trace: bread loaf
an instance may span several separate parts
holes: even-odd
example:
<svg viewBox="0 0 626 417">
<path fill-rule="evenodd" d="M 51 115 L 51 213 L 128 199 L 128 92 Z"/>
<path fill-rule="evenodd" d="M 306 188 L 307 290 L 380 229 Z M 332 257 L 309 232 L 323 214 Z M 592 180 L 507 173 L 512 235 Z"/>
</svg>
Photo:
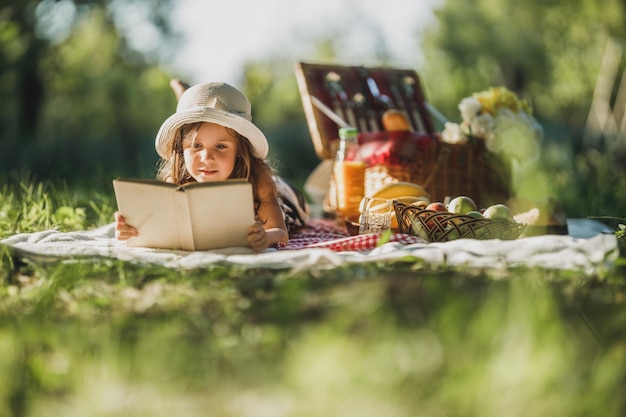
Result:
<svg viewBox="0 0 626 417">
<path fill-rule="evenodd" d="M 412 131 L 411 125 L 405 113 L 400 110 L 396 109 L 389 109 L 384 112 L 382 116 L 382 123 L 385 130 L 389 132 L 394 131 Z"/>
</svg>

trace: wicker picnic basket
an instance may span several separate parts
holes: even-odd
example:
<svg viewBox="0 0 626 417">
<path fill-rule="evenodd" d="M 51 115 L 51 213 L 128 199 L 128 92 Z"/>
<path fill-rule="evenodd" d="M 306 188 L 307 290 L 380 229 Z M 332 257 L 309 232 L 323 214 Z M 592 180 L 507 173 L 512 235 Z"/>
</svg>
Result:
<svg viewBox="0 0 626 417">
<path fill-rule="evenodd" d="M 309 129 L 317 155 L 321 160 L 334 158 L 338 144 L 338 130 L 342 124 L 356 126 L 359 130 L 358 140 L 366 163 L 365 192 L 369 195 L 382 186 L 392 182 L 405 181 L 419 184 L 429 192 L 432 201 L 443 201 L 448 197 L 467 195 L 473 198 L 480 207 L 506 201 L 510 197 L 511 175 L 509 167 L 486 149 L 482 142 L 451 144 L 440 141 L 431 118 L 418 76 L 414 70 L 380 67 L 345 66 L 302 63 L 296 64 L 296 76 Z M 413 131 L 386 132 L 382 126 L 382 113 L 391 108 L 402 110 L 407 115 Z M 328 196 L 331 210 L 335 205 L 332 179 Z"/>
<path fill-rule="evenodd" d="M 526 227 L 525 224 L 499 219 L 476 218 L 471 216 L 435 211 L 394 201 L 394 208 L 398 222 L 398 228 L 399 232 L 423 238 L 429 242 L 443 242 L 457 239 L 466 238 L 481 240 L 493 239 L 512 240 L 519 238 Z"/>
</svg>

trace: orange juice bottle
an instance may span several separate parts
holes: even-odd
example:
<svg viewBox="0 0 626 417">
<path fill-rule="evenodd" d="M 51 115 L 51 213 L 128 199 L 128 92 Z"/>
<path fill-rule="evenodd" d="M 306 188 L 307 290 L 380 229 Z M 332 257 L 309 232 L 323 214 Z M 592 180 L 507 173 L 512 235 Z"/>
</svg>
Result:
<svg viewBox="0 0 626 417">
<path fill-rule="evenodd" d="M 357 139 L 358 132 L 356 128 L 341 128 L 339 131 L 340 144 L 336 156 L 333 172 L 336 190 L 337 216 L 338 220 L 342 221 L 345 217 L 359 214 L 359 205 L 365 194 L 365 164 L 360 155 Z"/>
</svg>

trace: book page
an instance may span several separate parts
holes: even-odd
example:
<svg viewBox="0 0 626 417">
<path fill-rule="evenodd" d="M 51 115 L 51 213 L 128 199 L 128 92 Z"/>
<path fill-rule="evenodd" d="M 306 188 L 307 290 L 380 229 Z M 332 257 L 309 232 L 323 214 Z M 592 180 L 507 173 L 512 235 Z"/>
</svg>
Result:
<svg viewBox="0 0 626 417">
<path fill-rule="evenodd" d="M 205 187 L 194 185 L 190 187 L 184 187 L 188 195 L 190 219 L 193 225 L 193 235 L 195 248 L 206 248 L 247 246 L 247 232 L 249 227 L 255 223 L 252 189 L 252 185 L 245 180 L 216 188 L 214 193 L 207 193 Z"/>
<path fill-rule="evenodd" d="M 254 222 L 254 213 L 252 191 L 252 185 L 244 180 L 231 180 L 213 183 L 194 183 L 183 186 L 152 180 L 118 178 L 113 181 L 119 211 L 126 219 L 126 223 L 138 229 L 139 235 L 126 241 L 128 246 L 189 250 L 205 250 L 238 246 L 247 246 L 247 230 Z"/>
<path fill-rule="evenodd" d="M 139 231 L 139 235 L 126 241 L 128 246 L 150 247 L 172 249 L 181 249 L 183 246 L 180 240 L 179 228 L 177 216 L 176 191 L 177 185 L 153 181 L 147 182 L 121 179 L 113 182 L 119 211 L 125 217 L 126 223 L 133 226 Z"/>
</svg>

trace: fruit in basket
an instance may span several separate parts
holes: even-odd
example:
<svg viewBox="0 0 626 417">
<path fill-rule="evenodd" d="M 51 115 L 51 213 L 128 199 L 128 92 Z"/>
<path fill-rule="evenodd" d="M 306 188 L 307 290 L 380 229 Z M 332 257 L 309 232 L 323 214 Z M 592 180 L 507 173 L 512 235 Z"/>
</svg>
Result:
<svg viewBox="0 0 626 417">
<path fill-rule="evenodd" d="M 382 118 L 382 123 L 385 131 L 389 132 L 394 131 L 412 131 L 411 125 L 406 114 L 400 110 L 396 109 L 388 109 L 383 113 Z"/>
<path fill-rule="evenodd" d="M 494 219 L 498 219 L 512 221 L 513 217 L 511 211 L 506 205 L 502 204 L 495 204 L 486 208 L 484 212 L 482 213 L 485 218 Z"/>
<path fill-rule="evenodd" d="M 476 211 L 477 207 L 475 203 L 471 198 L 467 196 L 462 195 L 454 198 L 449 202 L 447 208 L 449 212 L 456 214 L 465 214 L 471 211 Z"/>
<path fill-rule="evenodd" d="M 455 240 L 461 238 L 461 236 L 460 231 L 456 228 L 450 225 L 451 226 L 446 227 L 446 229 L 444 232 L 445 237 L 444 241 L 448 241 Z"/>
<path fill-rule="evenodd" d="M 426 210 L 438 212 L 443 213 L 448 213 L 446 206 L 441 202 L 433 202 L 424 207 L 425 211 Z M 426 222 L 426 226 L 429 228 L 433 228 L 436 222 L 433 218 L 441 216 L 439 214 L 435 214 L 425 213 L 422 217 Z"/>
<path fill-rule="evenodd" d="M 400 181 L 384 185 L 373 192 L 370 197 L 377 198 L 396 199 L 400 197 L 423 197 L 430 198 L 430 195 L 424 188 L 417 184 L 409 182 L 404 182 Z"/>
<path fill-rule="evenodd" d="M 445 205 L 441 202 L 433 202 L 429 204 L 424 208 L 427 210 L 442 212 L 446 212 L 448 211 Z"/>
<path fill-rule="evenodd" d="M 402 196 L 394 199 L 394 201 L 398 201 L 398 202 L 403 204 L 408 205 L 419 207 L 425 207 L 430 203 L 430 199 L 426 197 L 420 196 L 422 197 L 408 196 Z M 393 210 L 391 220 L 391 229 L 398 230 L 399 226 L 395 210 L 394 212 Z"/>
<path fill-rule="evenodd" d="M 430 203 L 430 200 L 424 197 L 400 197 L 393 200 L 409 206 L 413 206 L 423 208 Z M 391 229 L 398 229 L 399 227 L 397 218 L 395 210 L 392 211 L 391 224 Z"/>
<path fill-rule="evenodd" d="M 469 217 L 480 219 L 484 218 L 483 214 L 478 211 L 470 211 L 465 214 L 465 215 Z"/>
</svg>

